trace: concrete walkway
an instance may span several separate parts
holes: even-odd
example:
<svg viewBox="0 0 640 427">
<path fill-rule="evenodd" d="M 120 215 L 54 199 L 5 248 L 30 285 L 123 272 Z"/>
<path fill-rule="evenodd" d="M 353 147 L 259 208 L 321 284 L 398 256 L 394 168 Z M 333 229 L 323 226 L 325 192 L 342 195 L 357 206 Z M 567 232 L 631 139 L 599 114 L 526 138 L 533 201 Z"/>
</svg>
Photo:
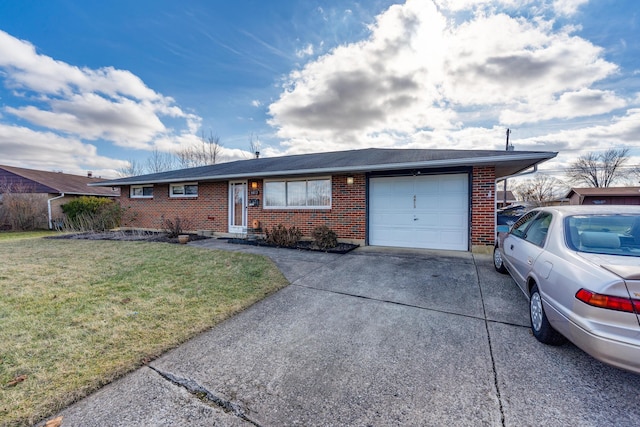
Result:
<svg viewBox="0 0 640 427">
<path fill-rule="evenodd" d="M 639 376 L 602 365 L 570 344 L 558 348 L 540 345 L 528 330 L 527 301 L 509 277 L 494 273 L 490 256 L 453 252 L 417 251 L 367 247 L 342 255 L 236 245 L 213 239 L 190 243 L 205 248 L 251 252 L 269 256 L 285 274 L 291 285 L 158 359 L 61 412 L 65 426 L 369 426 L 412 425 L 502 426 L 541 425 L 551 426 L 640 425 Z"/>
</svg>

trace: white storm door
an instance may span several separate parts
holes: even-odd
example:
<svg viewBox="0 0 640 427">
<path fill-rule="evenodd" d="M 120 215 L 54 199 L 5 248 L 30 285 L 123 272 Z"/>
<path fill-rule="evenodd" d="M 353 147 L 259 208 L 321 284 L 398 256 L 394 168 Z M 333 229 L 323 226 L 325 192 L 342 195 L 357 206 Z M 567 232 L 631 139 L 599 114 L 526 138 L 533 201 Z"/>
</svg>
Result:
<svg viewBox="0 0 640 427">
<path fill-rule="evenodd" d="M 229 182 L 229 233 L 247 233 L 247 182 L 244 181 Z"/>
</svg>

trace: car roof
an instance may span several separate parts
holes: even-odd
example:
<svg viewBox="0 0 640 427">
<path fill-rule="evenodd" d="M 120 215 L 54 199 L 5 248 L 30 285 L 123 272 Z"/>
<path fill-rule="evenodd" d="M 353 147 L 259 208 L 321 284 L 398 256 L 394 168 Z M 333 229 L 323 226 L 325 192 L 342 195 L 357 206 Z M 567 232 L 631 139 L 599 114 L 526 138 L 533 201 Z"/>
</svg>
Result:
<svg viewBox="0 0 640 427">
<path fill-rule="evenodd" d="M 536 209 L 556 211 L 564 215 L 606 214 L 640 214 L 640 205 L 562 205 L 560 206 L 553 206 L 538 208 Z"/>
</svg>

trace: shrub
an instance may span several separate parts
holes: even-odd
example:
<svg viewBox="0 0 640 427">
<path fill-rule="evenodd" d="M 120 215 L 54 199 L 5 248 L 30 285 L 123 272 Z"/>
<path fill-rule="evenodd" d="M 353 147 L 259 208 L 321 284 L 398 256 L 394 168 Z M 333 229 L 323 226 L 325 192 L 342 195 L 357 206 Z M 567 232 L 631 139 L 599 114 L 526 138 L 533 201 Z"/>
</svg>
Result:
<svg viewBox="0 0 640 427">
<path fill-rule="evenodd" d="M 18 230 L 32 230 L 47 227 L 47 211 L 46 196 L 35 193 L 35 187 L 31 185 L 9 182 L 5 179 L 0 180 L 0 228 Z"/>
<path fill-rule="evenodd" d="M 267 243 L 279 246 L 288 247 L 295 247 L 300 240 L 302 236 L 302 232 L 296 227 L 292 227 L 288 229 L 280 223 L 277 227 L 273 227 L 271 231 L 265 229 L 266 239 Z"/>
<path fill-rule="evenodd" d="M 314 240 L 315 245 L 324 250 L 336 247 L 338 243 L 337 240 L 337 234 L 326 225 L 321 225 L 314 228 L 312 232 L 312 236 Z"/>
<path fill-rule="evenodd" d="M 108 198 L 91 196 L 81 196 L 61 206 L 62 210 L 66 216 L 62 226 L 63 229 L 77 231 L 102 231 L 118 227 L 122 216 L 123 210 L 118 203 Z"/>
<path fill-rule="evenodd" d="M 47 218 L 46 199 L 39 198 L 37 194 L 32 194 L 6 193 L 2 195 L 2 211 L 3 223 L 7 223 L 11 229 L 23 231 L 46 228 Z"/>
<path fill-rule="evenodd" d="M 163 227 L 168 237 L 173 238 L 177 237 L 182 234 L 187 230 L 191 228 L 191 224 L 190 221 L 184 218 L 177 217 L 173 219 L 163 218 Z"/>
</svg>

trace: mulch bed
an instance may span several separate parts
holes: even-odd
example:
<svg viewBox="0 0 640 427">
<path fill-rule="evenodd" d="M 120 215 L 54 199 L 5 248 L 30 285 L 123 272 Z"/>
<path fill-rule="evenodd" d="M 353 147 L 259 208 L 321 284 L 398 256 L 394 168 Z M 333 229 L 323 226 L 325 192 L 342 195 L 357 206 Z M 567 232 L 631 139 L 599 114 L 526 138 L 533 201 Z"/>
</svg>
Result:
<svg viewBox="0 0 640 427">
<path fill-rule="evenodd" d="M 56 236 L 50 236 L 45 238 L 56 239 L 67 239 L 90 240 L 109 240 L 132 241 L 145 241 L 152 242 L 179 243 L 177 237 L 172 238 L 168 237 L 167 233 L 129 230 L 125 231 L 90 232 L 64 234 Z M 189 234 L 189 241 L 194 241 L 212 238 L 210 237 L 194 234 Z"/>
<path fill-rule="evenodd" d="M 131 241 L 161 242 L 178 244 L 178 237 L 173 238 L 167 237 L 167 233 L 130 230 L 124 231 L 89 232 L 75 233 L 68 233 L 55 236 L 48 236 L 47 239 L 65 239 L 88 240 L 108 240 Z M 322 249 L 318 247 L 312 241 L 301 241 L 294 247 L 287 247 L 285 248 L 293 249 L 343 254 L 347 253 L 360 246 L 355 244 L 339 243 L 336 247 L 327 249 Z M 270 244 L 261 239 L 222 238 L 233 244 L 239 244 L 269 247 L 284 247 Z M 210 239 L 211 237 L 194 234 L 188 234 L 191 241 Z"/>
<path fill-rule="evenodd" d="M 296 244 L 296 246 L 290 247 L 280 246 L 267 243 L 265 240 L 259 239 L 250 239 L 226 238 L 230 244 L 242 244 L 247 245 L 280 248 L 296 249 L 300 250 L 317 251 L 330 253 L 345 254 L 358 247 L 360 245 L 345 243 L 338 243 L 337 247 L 326 249 L 322 249 L 316 246 L 314 242 L 308 241 L 301 241 Z"/>
</svg>

